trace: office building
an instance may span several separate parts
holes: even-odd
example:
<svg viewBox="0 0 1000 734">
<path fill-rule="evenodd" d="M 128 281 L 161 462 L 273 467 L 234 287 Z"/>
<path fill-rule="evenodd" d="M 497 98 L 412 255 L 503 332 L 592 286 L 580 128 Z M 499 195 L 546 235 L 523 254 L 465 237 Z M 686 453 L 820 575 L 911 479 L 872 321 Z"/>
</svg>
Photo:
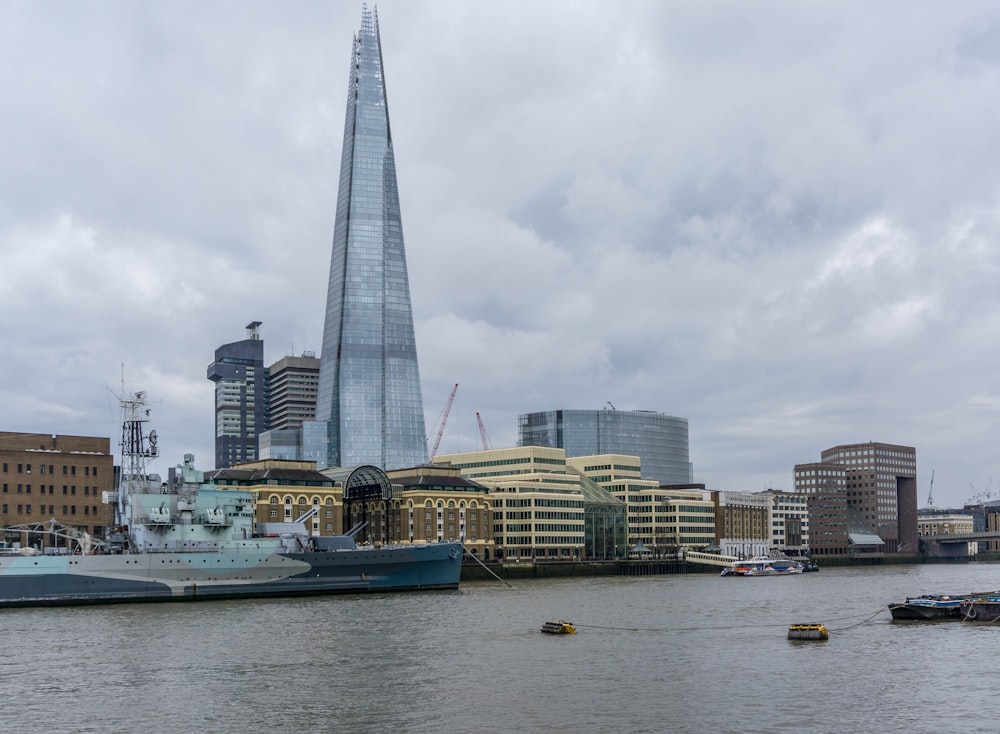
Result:
<svg viewBox="0 0 1000 734">
<path fill-rule="evenodd" d="M 215 466 L 220 469 L 257 459 L 258 434 L 266 430 L 267 397 L 266 393 L 267 373 L 264 366 L 263 343 L 259 334 L 260 321 L 247 324 L 247 339 L 220 346 L 215 353 L 215 359 L 207 368 L 207 378 L 215 383 Z"/>
<path fill-rule="evenodd" d="M 811 551 L 817 554 L 862 556 L 896 553 L 916 554 L 920 551 L 917 520 L 916 453 L 913 447 L 874 442 L 840 445 L 821 451 L 821 462 L 795 465 L 794 470 L 795 492 L 809 495 L 809 543 Z"/>
<path fill-rule="evenodd" d="M 659 489 L 659 484 L 653 480 L 642 480 L 639 456 L 605 454 L 597 456 L 569 457 L 565 459 L 567 470 L 577 473 L 602 489 L 616 501 L 616 506 L 607 504 L 604 514 L 613 520 L 618 513 L 624 522 L 624 538 L 612 537 L 616 542 L 611 556 L 600 543 L 594 543 L 599 552 L 591 557 L 605 558 L 610 557 L 623 558 L 636 553 L 660 554 L 664 540 L 662 528 L 654 523 L 652 493 Z M 590 510 L 593 503 L 585 503 L 585 511 Z"/>
<path fill-rule="evenodd" d="M 716 506 L 716 533 L 722 554 L 742 558 L 750 558 L 768 553 L 771 545 L 771 533 L 769 525 L 771 502 L 770 496 L 765 493 L 756 493 L 733 491 L 719 491 L 711 493 Z"/>
<path fill-rule="evenodd" d="M 771 547 L 789 555 L 800 556 L 809 554 L 809 523 L 807 498 L 804 494 L 772 490 L 767 490 L 763 493 L 770 497 L 770 521 Z"/>
<path fill-rule="evenodd" d="M 554 410 L 519 415 L 519 446 L 544 446 L 564 449 L 567 457 L 587 456 L 605 454 L 621 454 L 637 456 L 641 459 L 642 478 L 655 480 L 662 485 L 691 483 L 693 472 L 689 456 L 688 420 L 652 411 L 604 410 Z"/>
<path fill-rule="evenodd" d="M 319 468 L 370 465 L 390 469 L 424 464 L 427 459 L 426 434 L 399 200 L 377 15 L 365 6 L 352 51 L 338 197 L 331 260 L 315 420 L 303 424 L 303 459 L 317 461 Z"/>
<path fill-rule="evenodd" d="M 317 391 L 320 361 L 313 353 L 305 353 L 300 356 L 284 356 L 268 368 L 268 424 L 271 431 L 300 428 L 304 421 L 315 420 Z"/>
<path fill-rule="evenodd" d="M 258 458 L 296 461 L 302 459 L 302 425 L 306 422 L 315 422 L 316 401 L 320 360 L 309 352 L 298 357 L 284 356 L 268 368 L 268 401 L 267 422 L 270 428 L 258 435 Z"/>
<path fill-rule="evenodd" d="M 463 476 L 489 488 L 489 497 L 493 504 L 493 535 L 496 557 L 507 562 L 545 560 L 578 560 L 585 556 L 587 546 L 586 539 L 585 498 L 581 485 L 587 478 L 567 470 L 565 451 L 533 446 L 438 455 L 434 462 L 449 465 Z"/>
<path fill-rule="evenodd" d="M 821 452 L 821 462 L 838 464 L 844 467 L 848 506 L 857 518 L 884 542 L 884 551 L 888 553 L 919 553 L 919 539 L 917 523 L 916 448 L 885 443 L 869 442 L 835 446 Z"/>
</svg>

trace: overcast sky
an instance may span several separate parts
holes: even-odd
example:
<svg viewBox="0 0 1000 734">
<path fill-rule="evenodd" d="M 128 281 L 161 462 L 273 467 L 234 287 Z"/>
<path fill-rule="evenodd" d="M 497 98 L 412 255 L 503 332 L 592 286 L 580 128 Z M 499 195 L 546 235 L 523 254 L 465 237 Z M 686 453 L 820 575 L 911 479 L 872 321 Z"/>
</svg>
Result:
<svg viewBox="0 0 1000 734">
<path fill-rule="evenodd" d="M 1000 495 L 1000 349 L 1000 6 L 993 2 L 491 2 L 385 2 L 378 7 L 428 431 L 439 417 L 454 382 L 460 385 L 440 450 L 481 448 L 475 413 L 481 412 L 494 447 L 515 445 L 519 413 L 562 408 L 650 409 L 688 418 L 696 481 L 724 490 L 791 489 L 793 464 L 816 461 L 824 447 L 872 440 L 916 446 L 922 506 L 934 471 L 934 505 L 960 504 L 979 492 Z M 204 375 L 218 345 L 245 338 L 244 324 L 259 319 L 268 364 L 289 353 L 320 352 L 352 36 L 360 24 L 361 2 L 73 2 L 0 0 L 0 430 L 109 436 L 117 447 L 120 417 L 112 390 L 143 389 L 151 395 L 162 451 L 161 474 L 191 452 L 202 469 L 213 466 L 213 384 Z"/>
</svg>

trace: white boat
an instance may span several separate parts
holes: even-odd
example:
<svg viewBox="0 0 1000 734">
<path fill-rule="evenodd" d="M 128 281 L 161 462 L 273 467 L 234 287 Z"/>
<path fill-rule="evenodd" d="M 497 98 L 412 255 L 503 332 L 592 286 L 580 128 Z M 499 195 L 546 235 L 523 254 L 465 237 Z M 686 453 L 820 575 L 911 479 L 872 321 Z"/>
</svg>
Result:
<svg viewBox="0 0 1000 734">
<path fill-rule="evenodd" d="M 723 569 L 721 576 L 777 576 L 803 573 L 804 566 L 796 560 L 783 556 L 757 556 L 750 559 L 734 562 L 729 566 Z"/>
</svg>

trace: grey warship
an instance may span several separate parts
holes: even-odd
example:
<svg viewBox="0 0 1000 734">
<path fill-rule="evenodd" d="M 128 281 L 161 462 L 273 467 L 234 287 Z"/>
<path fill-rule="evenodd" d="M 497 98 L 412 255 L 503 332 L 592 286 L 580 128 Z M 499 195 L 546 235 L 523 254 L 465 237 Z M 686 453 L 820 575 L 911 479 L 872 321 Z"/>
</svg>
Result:
<svg viewBox="0 0 1000 734">
<path fill-rule="evenodd" d="M 254 497 L 250 491 L 212 488 L 203 483 L 204 475 L 193 467 L 193 456 L 187 455 L 170 483 L 146 472 L 150 461 L 158 455 L 155 431 L 146 432 L 149 412 L 142 392 L 119 399 L 123 410 L 121 475 L 117 490 L 102 498 L 114 507 L 116 523 L 106 537 L 99 538 L 52 524 L 50 532 L 60 536 L 68 552 L 52 556 L 28 547 L 0 555 L 0 607 L 182 601 L 458 588 L 464 547 L 460 541 L 375 547 L 356 544 L 357 526 L 343 536 L 323 537 L 309 536 L 304 516 L 291 523 L 266 523 L 255 529 L 253 518 Z"/>
</svg>

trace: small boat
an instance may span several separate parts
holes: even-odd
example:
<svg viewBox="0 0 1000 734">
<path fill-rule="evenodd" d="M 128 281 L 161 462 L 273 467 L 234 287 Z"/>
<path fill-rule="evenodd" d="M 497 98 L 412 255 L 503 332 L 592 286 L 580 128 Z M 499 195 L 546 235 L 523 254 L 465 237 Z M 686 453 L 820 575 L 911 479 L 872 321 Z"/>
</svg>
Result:
<svg viewBox="0 0 1000 734">
<path fill-rule="evenodd" d="M 803 566 L 795 560 L 781 556 L 757 556 L 748 560 L 734 562 L 722 570 L 721 576 L 769 576 L 799 574 L 803 572 Z"/>
<path fill-rule="evenodd" d="M 815 562 L 805 559 L 801 563 L 803 572 L 819 572 L 819 566 Z"/>
<path fill-rule="evenodd" d="M 545 622 L 540 631 L 547 634 L 576 634 L 576 629 L 572 623 L 562 620 Z"/>
<path fill-rule="evenodd" d="M 993 594 L 971 597 L 961 600 L 960 605 L 961 610 L 960 614 L 963 621 L 982 623 L 995 623 L 1000 622 L 1000 594 Z"/>
<path fill-rule="evenodd" d="M 907 598 L 904 602 L 889 605 L 889 610 L 893 620 L 918 620 L 922 621 L 933 620 L 958 619 L 962 617 L 962 601 L 967 597 L 960 595 L 923 595 L 923 596 Z"/>
</svg>

